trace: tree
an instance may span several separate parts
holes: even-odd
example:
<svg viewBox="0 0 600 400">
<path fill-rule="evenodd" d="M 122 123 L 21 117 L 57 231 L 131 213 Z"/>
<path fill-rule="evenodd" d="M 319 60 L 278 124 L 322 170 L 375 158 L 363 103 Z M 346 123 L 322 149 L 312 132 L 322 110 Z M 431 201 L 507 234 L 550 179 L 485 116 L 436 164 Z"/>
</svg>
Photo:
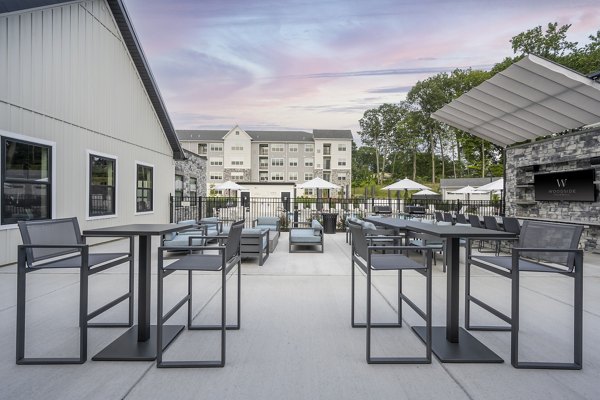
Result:
<svg viewBox="0 0 600 400">
<path fill-rule="evenodd" d="M 571 25 L 570 23 L 559 27 L 557 22 L 549 23 L 545 32 L 542 32 L 542 27 L 540 26 L 530 29 L 515 36 L 510 40 L 514 53 L 523 56 L 529 54 L 534 54 L 549 59 L 554 59 L 563 57 L 572 52 L 577 51 L 577 42 L 570 42 L 566 40 L 566 34 Z"/>
</svg>

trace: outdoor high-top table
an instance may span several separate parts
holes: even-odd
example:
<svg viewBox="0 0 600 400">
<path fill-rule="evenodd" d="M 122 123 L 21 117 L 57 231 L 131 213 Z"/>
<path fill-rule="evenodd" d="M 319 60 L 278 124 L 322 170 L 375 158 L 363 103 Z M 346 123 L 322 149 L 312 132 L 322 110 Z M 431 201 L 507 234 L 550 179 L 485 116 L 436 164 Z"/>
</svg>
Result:
<svg viewBox="0 0 600 400">
<path fill-rule="evenodd" d="M 83 231 L 84 236 L 105 235 L 128 236 L 139 236 L 138 251 L 138 324 L 132 327 L 92 358 L 93 360 L 114 361 L 151 361 L 156 359 L 156 325 L 150 325 L 151 285 L 151 237 L 185 229 L 189 227 L 182 224 L 132 224 L 119 226 L 87 230 Z M 163 346 L 166 347 L 183 329 L 184 325 L 165 325 L 163 336 Z"/>
<path fill-rule="evenodd" d="M 459 260 L 460 238 L 507 239 L 516 237 L 513 233 L 501 231 L 493 231 L 481 228 L 449 226 L 440 226 L 396 218 L 370 217 L 365 220 L 397 230 L 419 232 L 446 239 L 445 257 L 447 265 L 447 294 L 446 327 L 433 327 L 432 340 L 432 351 L 440 361 L 458 363 L 500 363 L 504 360 L 464 329 L 459 327 L 459 270 L 460 264 Z M 413 327 L 414 331 L 424 340 L 426 333 L 425 327 Z"/>
</svg>

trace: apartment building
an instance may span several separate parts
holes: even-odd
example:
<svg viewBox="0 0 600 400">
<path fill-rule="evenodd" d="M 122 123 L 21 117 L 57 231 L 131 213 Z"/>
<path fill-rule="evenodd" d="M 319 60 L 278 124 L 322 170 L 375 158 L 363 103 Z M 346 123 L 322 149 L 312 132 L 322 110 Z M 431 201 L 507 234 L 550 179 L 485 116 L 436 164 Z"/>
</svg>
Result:
<svg viewBox="0 0 600 400">
<path fill-rule="evenodd" d="M 341 186 L 344 194 L 350 194 L 351 184 L 351 151 L 353 138 L 350 130 L 320 130 L 316 129 L 312 132 L 298 131 L 247 131 L 236 125 L 232 130 L 177 130 L 181 146 L 185 149 L 207 157 L 207 187 L 230 179 L 241 184 L 247 183 L 271 185 L 278 184 L 292 186 L 314 178 L 320 177 Z"/>
</svg>

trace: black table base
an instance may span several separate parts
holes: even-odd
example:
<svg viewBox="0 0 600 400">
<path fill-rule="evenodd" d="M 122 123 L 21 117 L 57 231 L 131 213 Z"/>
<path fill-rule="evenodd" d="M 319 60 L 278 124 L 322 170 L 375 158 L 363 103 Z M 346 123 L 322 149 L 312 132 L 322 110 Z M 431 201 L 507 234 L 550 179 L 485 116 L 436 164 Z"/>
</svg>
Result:
<svg viewBox="0 0 600 400">
<path fill-rule="evenodd" d="M 150 338 L 146 341 L 142 342 L 138 342 L 138 332 L 137 325 L 132 327 L 92 358 L 95 361 L 152 361 L 156 359 L 156 325 L 150 325 Z M 165 325 L 163 332 L 163 348 L 166 348 L 179 334 L 184 329 L 184 325 Z"/>
<path fill-rule="evenodd" d="M 452 363 L 504 363 L 503 359 L 470 334 L 464 328 L 459 328 L 459 343 L 453 343 L 446 340 L 446 327 L 432 327 L 432 350 L 435 355 L 441 362 Z M 425 326 L 420 326 L 412 328 L 424 343 L 425 342 L 426 330 Z"/>
</svg>

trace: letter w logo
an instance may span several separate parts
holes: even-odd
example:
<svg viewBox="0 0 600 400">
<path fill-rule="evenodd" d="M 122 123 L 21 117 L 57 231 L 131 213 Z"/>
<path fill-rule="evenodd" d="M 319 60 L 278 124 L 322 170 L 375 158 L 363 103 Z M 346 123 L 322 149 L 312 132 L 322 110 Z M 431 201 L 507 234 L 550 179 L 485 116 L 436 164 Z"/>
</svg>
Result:
<svg viewBox="0 0 600 400">
<path fill-rule="evenodd" d="M 558 179 L 556 180 L 557 182 L 557 186 L 560 188 L 564 188 L 566 187 L 567 179 Z"/>
</svg>

